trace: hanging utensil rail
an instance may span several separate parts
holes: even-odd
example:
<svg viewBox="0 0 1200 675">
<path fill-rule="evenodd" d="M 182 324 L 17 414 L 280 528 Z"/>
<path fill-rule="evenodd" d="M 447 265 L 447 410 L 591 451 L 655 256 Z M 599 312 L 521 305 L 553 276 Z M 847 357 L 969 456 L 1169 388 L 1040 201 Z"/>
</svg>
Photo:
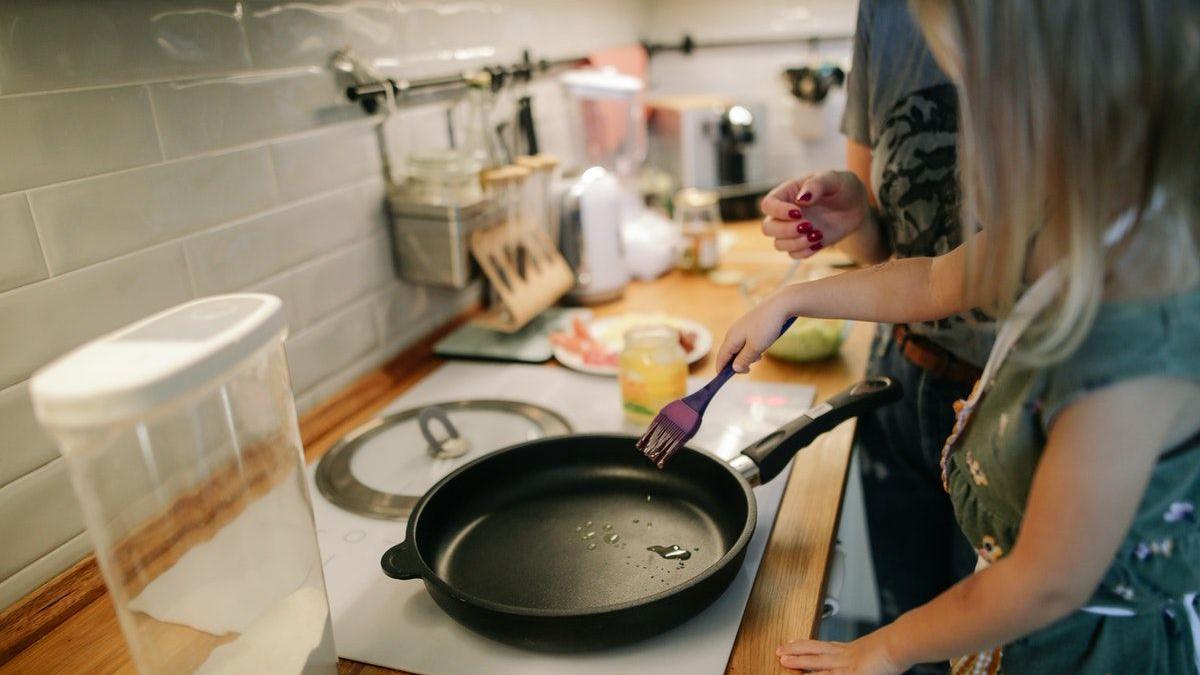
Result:
<svg viewBox="0 0 1200 675">
<path fill-rule="evenodd" d="M 526 51 L 521 62 L 509 65 L 494 65 L 450 75 L 411 80 L 389 78 L 383 81 L 356 84 L 346 88 L 346 95 L 349 100 L 360 103 L 367 113 L 374 113 L 390 87 L 398 103 L 417 97 L 423 102 L 442 97 L 459 95 L 470 86 L 477 86 L 482 82 L 496 92 L 511 83 L 530 80 L 561 69 L 581 66 L 587 63 L 587 56 L 532 60 Z"/>
<path fill-rule="evenodd" d="M 530 80 L 563 69 L 586 65 L 589 59 L 586 55 L 535 60 L 525 50 L 522 60 L 514 64 L 487 66 L 455 74 L 410 80 L 390 78 L 374 82 L 361 82 L 346 88 L 346 95 L 349 100 L 359 103 L 369 115 L 378 110 L 382 98 L 387 95 L 389 87 L 399 103 L 427 102 L 459 95 L 467 88 L 484 81 L 496 92 L 511 83 Z M 643 41 L 642 45 L 650 56 L 669 51 L 689 54 L 698 49 L 749 47 L 776 45 L 806 45 L 813 48 L 828 42 L 847 42 L 853 39 L 852 33 L 773 36 L 697 40 L 687 33 L 675 43 Z"/>
</svg>

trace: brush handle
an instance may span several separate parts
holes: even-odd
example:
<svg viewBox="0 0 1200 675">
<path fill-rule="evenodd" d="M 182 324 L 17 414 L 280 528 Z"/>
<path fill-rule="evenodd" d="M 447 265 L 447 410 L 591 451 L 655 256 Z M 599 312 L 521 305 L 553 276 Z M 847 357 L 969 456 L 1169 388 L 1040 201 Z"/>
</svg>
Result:
<svg viewBox="0 0 1200 675">
<path fill-rule="evenodd" d="M 721 369 L 711 381 L 695 392 L 684 399 L 693 409 L 702 414 L 706 408 L 708 404 L 720 389 L 735 373 L 732 367 L 733 358 Z M 780 337 L 789 329 L 797 317 L 789 317 L 783 324 L 779 333 Z"/>
</svg>

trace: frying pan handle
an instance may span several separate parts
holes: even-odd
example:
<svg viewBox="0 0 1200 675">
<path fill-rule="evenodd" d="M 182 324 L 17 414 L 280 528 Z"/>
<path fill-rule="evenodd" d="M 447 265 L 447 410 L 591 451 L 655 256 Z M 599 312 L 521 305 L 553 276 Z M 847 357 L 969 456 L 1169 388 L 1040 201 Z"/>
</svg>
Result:
<svg viewBox="0 0 1200 675">
<path fill-rule="evenodd" d="M 415 551 L 407 540 L 388 549 L 381 558 L 381 565 L 386 575 L 392 578 L 404 580 L 421 578 L 421 565 Z"/>
<path fill-rule="evenodd" d="M 901 386 L 889 377 L 874 377 L 860 381 L 825 401 L 811 408 L 799 417 L 742 451 L 758 468 L 760 483 L 766 483 L 778 475 L 799 450 L 810 444 L 820 435 L 834 428 L 844 421 L 901 399 L 904 395 Z"/>
</svg>

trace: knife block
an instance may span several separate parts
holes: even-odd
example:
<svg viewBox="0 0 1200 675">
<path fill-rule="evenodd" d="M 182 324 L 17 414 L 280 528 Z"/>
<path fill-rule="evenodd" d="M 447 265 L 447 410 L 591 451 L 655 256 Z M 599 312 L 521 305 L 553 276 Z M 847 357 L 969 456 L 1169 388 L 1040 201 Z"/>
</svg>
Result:
<svg viewBox="0 0 1200 675">
<path fill-rule="evenodd" d="M 470 238 L 471 252 L 491 284 L 495 300 L 492 306 L 473 322 L 479 325 L 505 333 L 516 332 L 566 294 L 575 283 L 574 274 L 544 229 L 527 227 L 522 223 L 515 207 L 521 184 L 529 175 L 529 170 L 518 166 L 506 166 L 485 172 L 480 176 L 486 192 L 498 194 L 508 207 L 500 224 L 474 231 Z"/>
</svg>

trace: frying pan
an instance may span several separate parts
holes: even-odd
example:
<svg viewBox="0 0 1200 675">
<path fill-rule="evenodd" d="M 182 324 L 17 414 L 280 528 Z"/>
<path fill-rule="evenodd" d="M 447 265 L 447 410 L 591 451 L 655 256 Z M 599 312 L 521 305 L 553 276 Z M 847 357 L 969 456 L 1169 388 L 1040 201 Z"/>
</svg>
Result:
<svg viewBox="0 0 1200 675">
<path fill-rule="evenodd" d="M 624 644 L 658 634 L 694 616 L 720 596 L 739 571 L 758 516 L 752 486 L 767 482 L 780 473 L 797 451 L 845 420 L 902 398 L 901 388 L 890 379 L 879 377 L 861 381 L 744 449 L 729 462 L 690 447 L 678 453 L 664 470 L 659 470 L 635 448 L 637 437 L 621 435 L 575 435 L 541 439 L 499 450 L 466 464 L 439 481 L 418 501 L 408 521 L 406 540 L 388 549 L 381 562 L 385 574 L 396 579 L 421 579 L 435 602 L 455 620 L 481 634 L 506 643 L 548 651 L 576 651 Z"/>
</svg>

